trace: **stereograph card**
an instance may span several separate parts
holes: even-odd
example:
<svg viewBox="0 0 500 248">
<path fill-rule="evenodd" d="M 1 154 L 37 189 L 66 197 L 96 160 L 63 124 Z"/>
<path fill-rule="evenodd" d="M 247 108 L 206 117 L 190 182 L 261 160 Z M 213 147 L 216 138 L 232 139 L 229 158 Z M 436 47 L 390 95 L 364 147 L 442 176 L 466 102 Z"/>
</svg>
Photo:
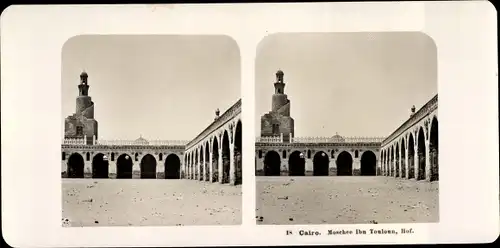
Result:
<svg viewBox="0 0 500 248">
<path fill-rule="evenodd" d="M 52 247 L 103 246 L 220 246 L 395 244 L 469 243 L 492 242 L 499 236 L 498 117 L 496 14 L 494 6 L 487 1 L 459 1 L 455 2 L 214 4 L 8 6 L 1 14 L 2 145 L 2 223 L 5 242 L 12 246 Z"/>
</svg>

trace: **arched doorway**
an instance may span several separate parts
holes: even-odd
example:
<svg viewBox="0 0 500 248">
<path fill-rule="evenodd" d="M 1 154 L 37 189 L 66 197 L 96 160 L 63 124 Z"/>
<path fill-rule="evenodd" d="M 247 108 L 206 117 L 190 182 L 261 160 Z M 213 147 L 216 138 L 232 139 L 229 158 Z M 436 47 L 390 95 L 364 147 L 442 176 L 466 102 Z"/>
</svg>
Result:
<svg viewBox="0 0 500 248">
<path fill-rule="evenodd" d="M 108 159 L 104 154 L 100 153 L 99 153 L 94 156 L 94 157 L 92 161 L 92 177 L 95 178 L 108 178 L 109 167 L 109 163 Z"/>
<path fill-rule="evenodd" d="M 150 154 L 146 154 L 141 160 L 140 164 L 141 172 L 141 178 L 144 179 L 155 179 L 156 177 L 156 168 L 157 164 L 156 160 L 154 156 Z"/>
<path fill-rule="evenodd" d="M 424 132 L 422 127 L 420 127 L 418 135 L 418 149 L 417 147 L 418 155 L 418 180 L 422 180 L 426 178 L 425 165 L 426 158 L 425 149 L 425 139 Z"/>
<path fill-rule="evenodd" d="M 351 155 L 349 152 L 343 151 L 337 157 L 336 163 L 337 165 L 337 176 L 352 176 L 352 168 L 353 160 Z"/>
<path fill-rule="evenodd" d="M 267 176 L 280 176 L 281 159 L 279 154 L 275 151 L 268 151 L 265 156 L 264 159 L 264 175 Z"/>
<path fill-rule="evenodd" d="M 413 135 L 411 132 L 408 139 L 408 179 L 415 178 L 415 153 L 414 149 L 415 145 Z"/>
<path fill-rule="evenodd" d="M 400 175 L 400 167 L 399 150 L 399 145 L 400 144 L 396 143 L 395 154 L 395 177 L 399 177 Z"/>
<path fill-rule="evenodd" d="M 169 154 L 165 159 L 165 179 L 180 179 L 180 158 L 175 154 Z"/>
<path fill-rule="evenodd" d="M 230 146 L 229 136 L 227 130 L 224 133 L 222 141 L 222 160 L 223 164 L 222 179 L 222 183 L 229 183 L 230 177 L 230 155 L 229 144 Z"/>
<path fill-rule="evenodd" d="M 234 141 L 234 153 L 235 173 L 235 184 L 242 184 L 242 125 L 241 121 L 238 121 L 237 125 L 236 125 Z"/>
<path fill-rule="evenodd" d="M 329 159 L 327 154 L 321 151 L 315 154 L 313 158 L 313 175 L 316 176 L 328 176 L 329 174 Z"/>
<path fill-rule="evenodd" d="M 218 171 L 219 153 L 219 144 L 217 138 L 218 137 L 214 137 L 212 151 L 213 155 L 212 153 L 212 182 L 217 182 L 219 173 Z"/>
<path fill-rule="evenodd" d="M 430 150 L 429 155 L 430 153 L 431 171 L 430 180 L 433 181 L 438 181 L 439 179 L 439 169 L 438 148 L 439 148 L 438 141 L 438 121 L 436 117 L 434 117 L 431 124 L 430 134 L 429 145 Z"/>
<path fill-rule="evenodd" d="M 305 176 L 305 163 L 306 163 L 304 154 L 298 151 L 295 151 L 290 154 L 288 158 L 289 172 L 289 176 Z"/>
<path fill-rule="evenodd" d="M 361 154 L 361 159 L 360 164 L 361 162 L 361 168 L 360 175 L 363 176 L 375 176 L 376 174 L 376 155 L 371 151 L 364 151 L 362 155 Z"/>
<path fill-rule="evenodd" d="M 131 158 L 128 154 L 123 154 L 119 156 L 117 160 L 117 179 L 124 179 L 126 178 L 131 179 L 132 177 L 133 162 Z"/>
<path fill-rule="evenodd" d="M 67 172 L 68 178 L 84 178 L 84 158 L 78 153 L 74 153 L 70 155 L 70 156 L 67 163 Z"/>
</svg>

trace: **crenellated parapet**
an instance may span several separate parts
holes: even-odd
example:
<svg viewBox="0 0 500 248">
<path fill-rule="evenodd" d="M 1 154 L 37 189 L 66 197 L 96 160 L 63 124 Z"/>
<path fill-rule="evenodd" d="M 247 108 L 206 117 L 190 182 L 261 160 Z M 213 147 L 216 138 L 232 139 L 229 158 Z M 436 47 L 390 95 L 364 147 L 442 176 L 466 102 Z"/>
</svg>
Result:
<svg viewBox="0 0 500 248">
<path fill-rule="evenodd" d="M 292 137 L 291 143 L 296 143 L 380 143 L 386 138 L 380 137 L 344 137 L 340 138 L 332 137 Z"/>
<path fill-rule="evenodd" d="M 145 146 L 152 147 L 160 147 L 167 146 L 169 147 L 174 146 L 183 147 L 190 141 L 184 140 L 147 140 L 143 139 L 133 140 L 97 140 L 94 136 L 91 142 L 87 143 L 87 138 L 86 136 L 82 138 L 67 138 L 63 139 L 62 144 L 65 145 L 77 145 L 100 146 L 132 146 L 141 147 Z"/>
<path fill-rule="evenodd" d="M 431 113 L 438 108 L 438 96 L 436 93 L 436 95 L 417 111 L 399 127 L 392 133 L 383 141 L 382 142 L 382 146 L 385 146 L 390 143 L 395 139 L 397 138 L 406 131 Z"/>
<path fill-rule="evenodd" d="M 235 117 L 241 113 L 241 99 L 240 99 L 234 104 L 220 116 L 215 120 L 206 128 L 198 135 L 192 140 L 186 144 L 186 150 L 190 149 L 194 146 L 202 141 L 211 134 L 215 131 L 219 129 L 230 121 L 234 119 Z"/>
</svg>

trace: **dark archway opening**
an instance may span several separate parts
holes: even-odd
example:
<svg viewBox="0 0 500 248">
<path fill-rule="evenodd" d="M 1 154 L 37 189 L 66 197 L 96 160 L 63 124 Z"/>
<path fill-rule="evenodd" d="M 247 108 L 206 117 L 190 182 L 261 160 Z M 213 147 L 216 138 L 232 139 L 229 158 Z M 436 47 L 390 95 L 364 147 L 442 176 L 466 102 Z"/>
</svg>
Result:
<svg viewBox="0 0 500 248">
<path fill-rule="evenodd" d="M 165 159 L 165 179 L 180 179 L 180 161 L 179 157 L 175 154 L 169 154 Z"/>
<path fill-rule="evenodd" d="M 117 178 L 120 179 L 131 179 L 132 177 L 133 162 L 131 157 L 130 156 L 126 154 L 123 154 L 119 156 L 117 160 Z"/>
<path fill-rule="evenodd" d="M 84 159 L 81 154 L 75 153 L 74 153 L 70 155 L 70 156 L 67 163 L 67 172 L 68 178 L 84 178 Z"/>
<path fill-rule="evenodd" d="M 210 181 L 210 170 L 209 166 L 210 158 L 210 149 L 209 151 L 210 146 L 208 142 L 208 140 L 205 145 L 205 165 L 204 169 L 205 175 L 204 180 L 206 181 Z"/>
<path fill-rule="evenodd" d="M 414 141 L 413 134 L 410 134 L 408 144 L 408 179 L 415 178 L 415 153 L 414 148 L 415 146 Z"/>
<path fill-rule="evenodd" d="M 230 177 L 230 159 L 229 136 L 227 131 L 224 131 L 224 133 L 222 141 L 222 160 L 223 165 L 222 176 L 222 183 L 229 183 Z"/>
<path fill-rule="evenodd" d="M 430 180 L 433 181 L 438 181 L 439 179 L 439 170 L 438 147 L 439 149 L 438 140 L 438 122 L 437 118 L 434 117 L 431 124 L 430 136 L 429 145 L 430 150 L 429 155 L 430 153 L 431 171 Z"/>
<path fill-rule="evenodd" d="M 219 155 L 219 146 L 217 138 L 215 137 L 213 141 L 212 154 L 213 152 L 212 159 L 212 182 L 218 182 L 219 179 L 218 178 L 219 173 L 218 169 Z"/>
<path fill-rule="evenodd" d="M 104 154 L 100 153 L 99 153 L 94 156 L 94 157 L 92 161 L 92 177 L 95 178 L 110 178 L 108 177 L 109 167 L 109 163 L 108 159 Z"/>
<path fill-rule="evenodd" d="M 361 159 L 360 163 L 361 163 L 360 167 L 361 167 L 360 175 L 363 176 L 375 176 L 376 174 L 376 155 L 371 151 L 364 151 L 362 155 L 361 154 Z"/>
<path fill-rule="evenodd" d="M 399 149 L 399 144 L 396 144 L 395 157 L 395 177 L 399 177 L 400 175 L 400 166 Z"/>
<path fill-rule="evenodd" d="M 314 155 L 313 160 L 313 176 L 328 176 L 329 174 L 329 159 L 327 154 L 323 152 L 318 152 Z"/>
<path fill-rule="evenodd" d="M 423 129 L 422 126 L 419 130 L 418 137 L 418 180 L 422 180 L 426 178 L 425 165 L 426 158 L 425 149 L 425 138 Z"/>
<path fill-rule="evenodd" d="M 306 162 L 304 154 L 298 151 L 295 151 L 290 154 L 288 159 L 289 171 L 289 176 L 305 176 L 305 164 Z"/>
<path fill-rule="evenodd" d="M 279 154 L 277 152 L 273 151 L 269 151 L 265 154 L 264 161 L 264 175 L 267 176 L 280 176 L 281 159 Z"/>
<path fill-rule="evenodd" d="M 337 175 L 340 176 L 352 176 L 352 168 L 353 160 L 351 154 L 345 151 L 342 151 L 337 157 L 337 162 L 336 160 L 337 168 Z"/>
<path fill-rule="evenodd" d="M 234 153 L 235 173 L 235 184 L 242 184 L 242 124 L 239 120 L 238 122 L 235 131 L 234 149 Z"/>
<path fill-rule="evenodd" d="M 141 179 L 155 179 L 156 177 L 156 168 L 157 164 L 156 160 L 154 156 L 150 154 L 146 154 L 141 160 L 140 166 L 141 170 Z"/>
</svg>

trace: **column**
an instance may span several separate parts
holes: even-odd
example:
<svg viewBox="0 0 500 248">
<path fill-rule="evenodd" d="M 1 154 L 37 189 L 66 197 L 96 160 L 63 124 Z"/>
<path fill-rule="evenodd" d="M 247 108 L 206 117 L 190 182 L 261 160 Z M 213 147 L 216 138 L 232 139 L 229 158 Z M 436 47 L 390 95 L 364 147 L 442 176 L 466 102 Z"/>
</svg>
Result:
<svg viewBox="0 0 500 248">
<path fill-rule="evenodd" d="M 381 159 L 379 159 L 381 158 L 377 159 L 377 165 L 376 172 L 376 176 L 380 176 L 380 174 L 382 170 Z"/>
<path fill-rule="evenodd" d="M 384 176 L 388 176 L 387 161 L 387 154 L 388 153 L 384 152 L 384 156 L 383 161 L 384 173 L 383 171 Z"/>
<path fill-rule="evenodd" d="M 200 158 L 198 157 L 197 170 L 198 171 L 196 180 L 201 180 L 202 175 L 201 174 L 201 164 L 202 162 Z M 197 155 L 199 156 L 199 154 Z"/>
<path fill-rule="evenodd" d="M 229 181 L 231 185 L 235 185 L 236 179 L 236 175 L 234 153 L 234 143 L 233 143 L 229 145 L 230 155 L 230 166 Z"/>
<path fill-rule="evenodd" d="M 202 155 L 203 157 L 202 163 L 203 169 L 203 175 L 201 177 L 203 181 L 206 181 L 206 153 L 205 155 L 206 149 L 203 149 Z"/>
<path fill-rule="evenodd" d="M 430 181 L 431 171 L 430 154 L 430 142 L 431 141 L 427 140 L 425 142 L 425 179 L 426 181 Z"/>
<path fill-rule="evenodd" d="M 402 173 L 402 169 L 404 165 L 403 164 L 401 158 L 401 143 L 398 147 L 398 156 L 399 172 L 399 177 L 402 178 L 405 176 Z"/>
<path fill-rule="evenodd" d="M 405 168 L 405 178 L 408 179 L 409 177 L 409 167 L 408 162 L 409 164 L 408 155 L 409 155 L 408 152 L 408 147 L 406 143 L 405 145 L 405 156 L 404 160 L 405 166 L 404 164 Z M 404 141 L 406 142 L 406 140 Z"/>
<path fill-rule="evenodd" d="M 391 158 L 392 158 L 391 163 L 392 168 L 391 172 L 392 170 L 391 174 L 392 172 L 391 176 L 396 177 L 396 171 L 395 173 L 396 163 L 396 157 L 395 153 L 396 153 L 395 149 L 392 149 L 392 153 Z"/>
<path fill-rule="evenodd" d="M 218 179 L 217 179 L 219 183 L 222 183 L 223 171 L 223 163 L 222 163 L 223 161 L 222 156 L 223 158 L 222 149 L 222 144 L 221 147 L 219 148 L 218 167 Z"/>
<path fill-rule="evenodd" d="M 193 169 L 193 164 L 192 157 L 189 162 L 189 179 L 192 180 L 193 178 L 193 172 L 194 174 Z"/>
<path fill-rule="evenodd" d="M 414 172 L 414 176 L 415 180 L 418 180 L 419 173 L 418 166 L 419 157 L 418 150 L 418 142 L 414 142 L 414 148 L 413 146 L 414 152 L 414 166 L 413 164 Z"/>
<path fill-rule="evenodd" d="M 213 176 L 213 148 L 211 144 L 211 147 L 209 149 L 209 182 L 212 182 Z"/>
</svg>

